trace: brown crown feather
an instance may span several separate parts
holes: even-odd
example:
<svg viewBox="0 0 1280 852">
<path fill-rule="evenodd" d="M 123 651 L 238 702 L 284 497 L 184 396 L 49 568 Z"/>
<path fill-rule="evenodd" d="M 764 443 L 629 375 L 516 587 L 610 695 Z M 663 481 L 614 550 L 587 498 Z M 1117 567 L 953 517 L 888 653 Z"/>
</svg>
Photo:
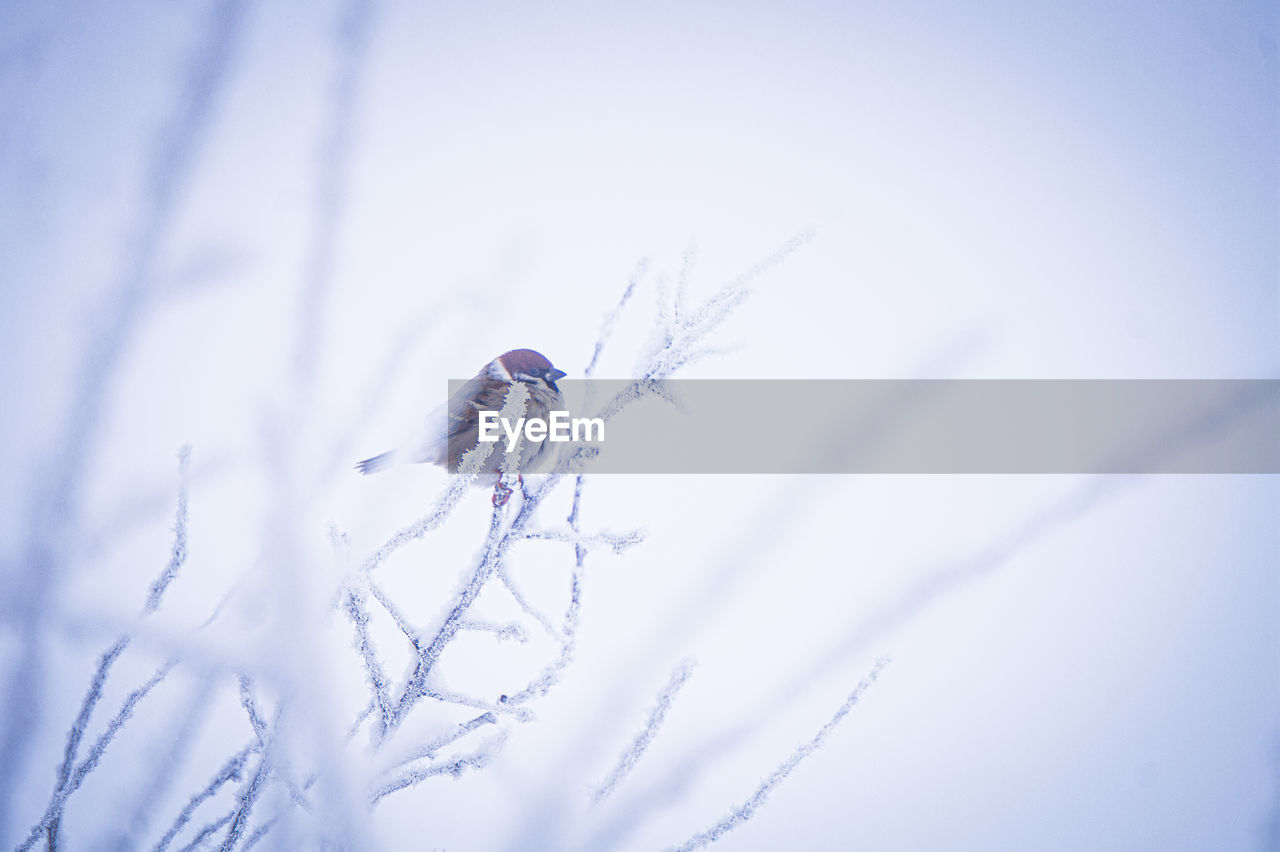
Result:
<svg viewBox="0 0 1280 852">
<path fill-rule="evenodd" d="M 554 369 L 550 361 L 539 352 L 529 349 L 516 349 L 499 356 L 499 360 L 511 376 L 521 372 L 527 373 L 537 370 Z"/>
</svg>

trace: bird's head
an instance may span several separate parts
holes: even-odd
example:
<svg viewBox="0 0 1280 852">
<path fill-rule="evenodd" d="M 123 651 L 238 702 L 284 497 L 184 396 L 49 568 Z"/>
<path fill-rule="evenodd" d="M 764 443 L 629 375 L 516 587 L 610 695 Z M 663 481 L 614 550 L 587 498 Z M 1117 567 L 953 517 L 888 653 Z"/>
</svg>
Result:
<svg viewBox="0 0 1280 852">
<path fill-rule="evenodd" d="M 498 361 L 512 380 L 521 381 L 531 385 L 544 384 L 553 392 L 560 393 L 555 382 L 567 374 L 563 371 L 555 368 L 548 359 L 539 352 L 529 349 L 516 349 L 499 356 Z"/>
</svg>

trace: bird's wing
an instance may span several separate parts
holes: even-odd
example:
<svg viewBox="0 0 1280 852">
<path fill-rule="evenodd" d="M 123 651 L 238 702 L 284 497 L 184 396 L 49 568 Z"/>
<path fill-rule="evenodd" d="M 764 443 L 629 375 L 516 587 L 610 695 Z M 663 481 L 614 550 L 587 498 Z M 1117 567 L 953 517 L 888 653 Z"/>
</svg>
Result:
<svg viewBox="0 0 1280 852">
<path fill-rule="evenodd" d="M 495 387 L 495 383 L 478 376 L 468 381 L 444 403 L 432 409 L 422 423 L 422 429 L 414 443 L 415 451 L 412 458 L 416 462 L 433 463 L 448 466 L 449 443 L 459 437 L 471 436 L 468 447 L 475 445 L 479 417 L 478 410 L 495 410 L 500 408 L 505 397 L 505 387 Z"/>
</svg>

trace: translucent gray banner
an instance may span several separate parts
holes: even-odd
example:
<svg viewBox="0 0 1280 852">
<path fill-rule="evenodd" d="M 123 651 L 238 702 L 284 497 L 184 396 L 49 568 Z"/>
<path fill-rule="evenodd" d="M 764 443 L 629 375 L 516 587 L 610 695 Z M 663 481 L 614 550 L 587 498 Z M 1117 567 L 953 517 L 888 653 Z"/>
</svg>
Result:
<svg viewBox="0 0 1280 852">
<path fill-rule="evenodd" d="M 559 381 L 566 412 L 544 431 L 567 441 L 535 440 L 544 430 L 536 425 L 528 432 L 509 422 L 504 431 L 491 413 L 487 460 L 478 470 L 493 470 L 509 446 L 511 458 L 522 451 L 522 472 L 667 473 L 914 473 L 1280 473 L 1280 380 L 677 380 L 649 383 L 621 380 Z M 464 463 L 463 452 L 477 445 L 476 431 L 453 442 L 449 459 L 452 472 Z M 463 411 L 456 396 L 450 401 L 453 412 Z M 604 439 L 592 432 L 598 418 Z M 449 386 L 453 395 L 463 386 L 459 381 Z"/>
</svg>

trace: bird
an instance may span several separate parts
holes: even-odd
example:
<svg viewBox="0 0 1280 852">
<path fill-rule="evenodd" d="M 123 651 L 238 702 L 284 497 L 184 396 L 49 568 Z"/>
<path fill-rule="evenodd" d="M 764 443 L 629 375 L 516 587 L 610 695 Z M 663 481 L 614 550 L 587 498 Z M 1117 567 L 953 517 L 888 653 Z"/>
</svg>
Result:
<svg viewBox="0 0 1280 852">
<path fill-rule="evenodd" d="M 478 445 L 480 411 L 501 411 L 508 392 L 515 382 L 523 383 L 529 394 L 524 417 L 546 419 L 550 411 L 565 409 L 564 401 L 556 382 L 567 374 L 553 366 L 549 359 L 533 349 L 514 349 L 494 358 L 450 397 L 445 405 L 431 412 L 408 444 L 362 460 L 354 468 L 367 476 L 399 463 L 430 463 L 454 470 L 464 453 Z M 520 470 L 526 470 L 549 450 L 546 441 L 533 442 L 521 439 L 518 459 Z M 497 474 L 504 456 L 505 436 L 501 436 L 480 472 L 486 474 Z"/>
</svg>

